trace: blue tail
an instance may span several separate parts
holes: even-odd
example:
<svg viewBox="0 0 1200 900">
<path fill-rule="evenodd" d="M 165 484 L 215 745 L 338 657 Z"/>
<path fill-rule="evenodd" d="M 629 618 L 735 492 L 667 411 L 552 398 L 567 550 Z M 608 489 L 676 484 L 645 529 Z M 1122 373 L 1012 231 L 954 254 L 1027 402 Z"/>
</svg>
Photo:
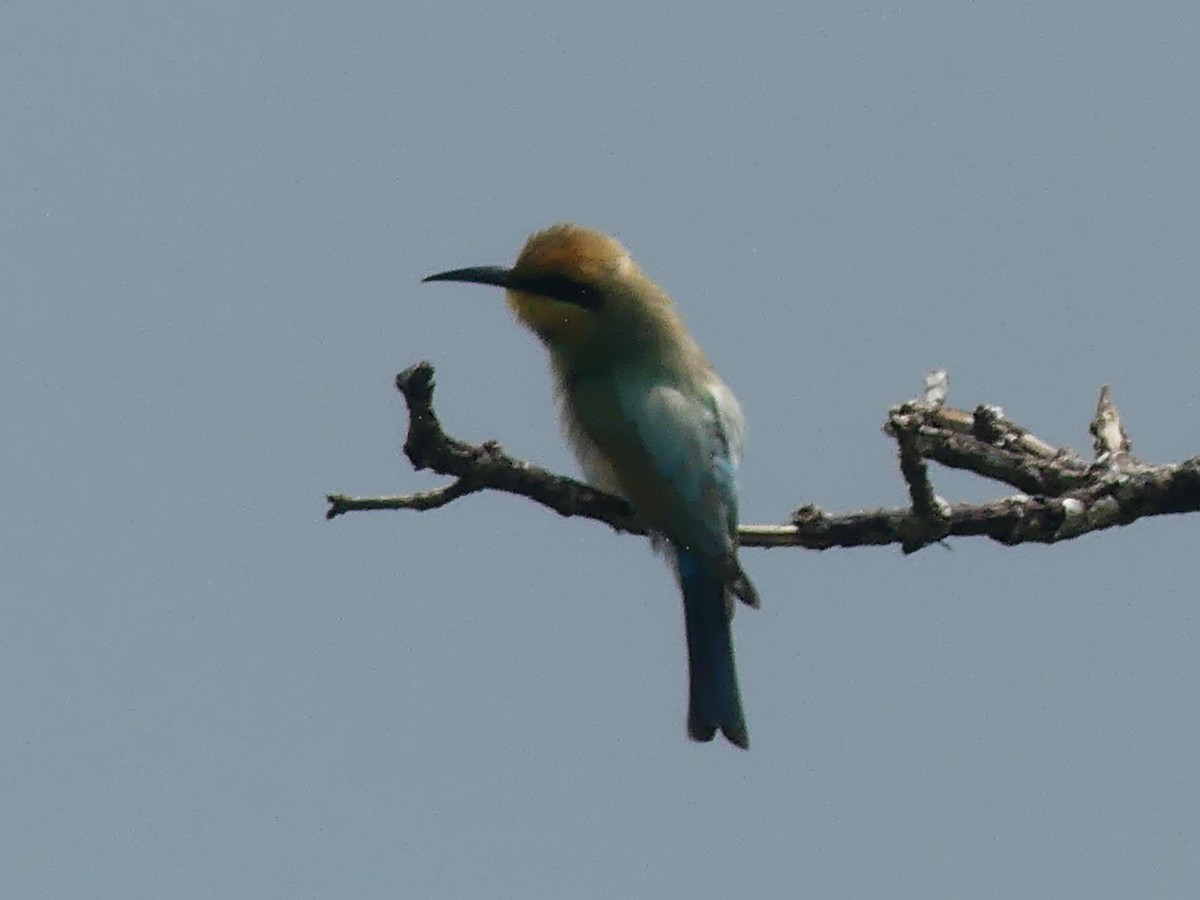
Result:
<svg viewBox="0 0 1200 900">
<path fill-rule="evenodd" d="M 706 742 L 712 740 L 718 728 L 736 746 L 749 749 L 748 734 L 742 710 L 734 660 L 730 622 L 731 613 L 725 584 L 706 567 L 702 557 L 692 551 L 676 549 L 677 568 L 683 596 L 689 665 L 689 697 L 688 730 L 690 739 Z"/>
</svg>

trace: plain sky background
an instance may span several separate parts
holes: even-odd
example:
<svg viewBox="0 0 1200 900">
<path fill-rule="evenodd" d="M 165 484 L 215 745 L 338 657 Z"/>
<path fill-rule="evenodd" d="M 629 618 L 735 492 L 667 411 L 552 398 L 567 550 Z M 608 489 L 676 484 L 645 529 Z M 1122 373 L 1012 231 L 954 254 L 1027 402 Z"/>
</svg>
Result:
<svg viewBox="0 0 1200 900">
<path fill-rule="evenodd" d="M 1047 439 L 1090 451 L 1086 429 L 1101 383 L 1110 382 L 1140 457 L 1169 462 L 1200 452 L 1197 338 L 1200 333 L 1200 16 L 1195 3 L 502 3 L 14 3 L 0 10 L 0 201 L 5 309 L 1 330 L 0 885 L 9 898 L 592 897 L 1184 898 L 1200 894 L 1200 636 L 1196 517 L 1153 521 L 1050 548 L 961 541 L 905 559 L 897 549 L 745 551 L 765 604 L 736 618 L 736 643 L 753 750 L 686 742 L 683 629 L 672 576 L 642 541 L 505 496 L 472 497 L 435 513 L 370 513 L 324 522 L 325 492 L 397 493 L 445 483 L 407 467 L 394 373 L 422 357 L 438 366 L 438 407 L 448 430 L 560 471 L 576 472 L 558 432 L 543 352 L 488 288 L 418 284 L 433 270 L 512 261 L 527 233 L 565 218 L 613 232 L 679 301 L 690 327 L 746 406 L 751 438 L 740 481 L 746 522 L 781 522 L 804 501 L 837 511 L 905 501 L 892 444 L 879 431 L 889 405 L 915 395 L 928 368 L 947 367 L 953 404 L 996 403 Z M 961 475 L 934 473 L 948 500 L 981 499 L 1008 491 Z"/>
</svg>

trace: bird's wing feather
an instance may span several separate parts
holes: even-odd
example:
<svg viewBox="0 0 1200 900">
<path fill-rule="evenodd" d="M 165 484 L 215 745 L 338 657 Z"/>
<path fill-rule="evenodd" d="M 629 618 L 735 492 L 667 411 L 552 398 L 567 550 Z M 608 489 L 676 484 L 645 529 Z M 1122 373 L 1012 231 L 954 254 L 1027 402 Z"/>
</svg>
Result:
<svg viewBox="0 0 1200 900">
<path fill-rule="evenodd" d="M 638 436 L 654 469 L 653 475 L 665 482 L 676 502 L 666 504 L 666 521 L 658 523 L 670 538 L 694 548 L 709 557 L 724 557 L 730 553 L 737 520 L 735 473 L 741 447 L 743 426 L 741 411 L 731 391 L 722 382 L 708 382 L 700 394 L 690 396 L 672 385 L 658 385 L 649 390 L 622 392 L 621 402 L 630 421 L 636 423 Z"/>
</svg>

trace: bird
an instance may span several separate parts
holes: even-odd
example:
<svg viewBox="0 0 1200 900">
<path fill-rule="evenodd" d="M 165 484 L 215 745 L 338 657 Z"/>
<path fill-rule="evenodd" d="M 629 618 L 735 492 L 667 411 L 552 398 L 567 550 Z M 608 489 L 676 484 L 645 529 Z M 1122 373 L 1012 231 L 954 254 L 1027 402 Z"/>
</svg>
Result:
<svg viewBox="0 0 1200 900">
<path fill-rule="evenodd" d="M 757 609 L 759 596 L 738 560 L 738 507 L 735 477 L 746 429 L 740 404 L 691 336 L 667 291 L 645 275 L 618 239 L 574 223 L 560 223 L 530 235 L 512 267 L 480 266 L 456 269 L 427 276 L 422 282 L 464 282 L 502 287 L 515 318 L 537 335 L 548 351 L 565 435 L 590 485 L 624 498 L 673 567 L 682 593 L 688 661 L 688 737 L 697 742 L 710 742 L 718 730 L 736 747 L 750 748 L 736 671 L 731 628 L 735 598 Z"/>
</svg>

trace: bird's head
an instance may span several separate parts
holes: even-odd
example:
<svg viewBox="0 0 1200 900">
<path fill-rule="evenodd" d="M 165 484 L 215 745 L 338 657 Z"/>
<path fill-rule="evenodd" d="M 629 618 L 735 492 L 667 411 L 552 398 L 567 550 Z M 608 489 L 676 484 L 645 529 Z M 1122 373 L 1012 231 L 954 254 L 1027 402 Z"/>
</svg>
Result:
<svg viewBox="0 0 1200 900">
<path fill-rule="evenodd" d="M 645 277 L 622 245 L 610 235 L 567 222 L 536 233 L 527 240 L 512 268 L 485 266 L 453 270 L 426 277 L 423 281 L 457 281 L 495 285 L 505 288 L 508 302 L 520 321 L 536 333 L 560 359 L 569 362 L 612 356 L 622 349 L 652 343 L 660 331 L 681 328 L 669 297 L 657 284 Z"/>
</svg>

